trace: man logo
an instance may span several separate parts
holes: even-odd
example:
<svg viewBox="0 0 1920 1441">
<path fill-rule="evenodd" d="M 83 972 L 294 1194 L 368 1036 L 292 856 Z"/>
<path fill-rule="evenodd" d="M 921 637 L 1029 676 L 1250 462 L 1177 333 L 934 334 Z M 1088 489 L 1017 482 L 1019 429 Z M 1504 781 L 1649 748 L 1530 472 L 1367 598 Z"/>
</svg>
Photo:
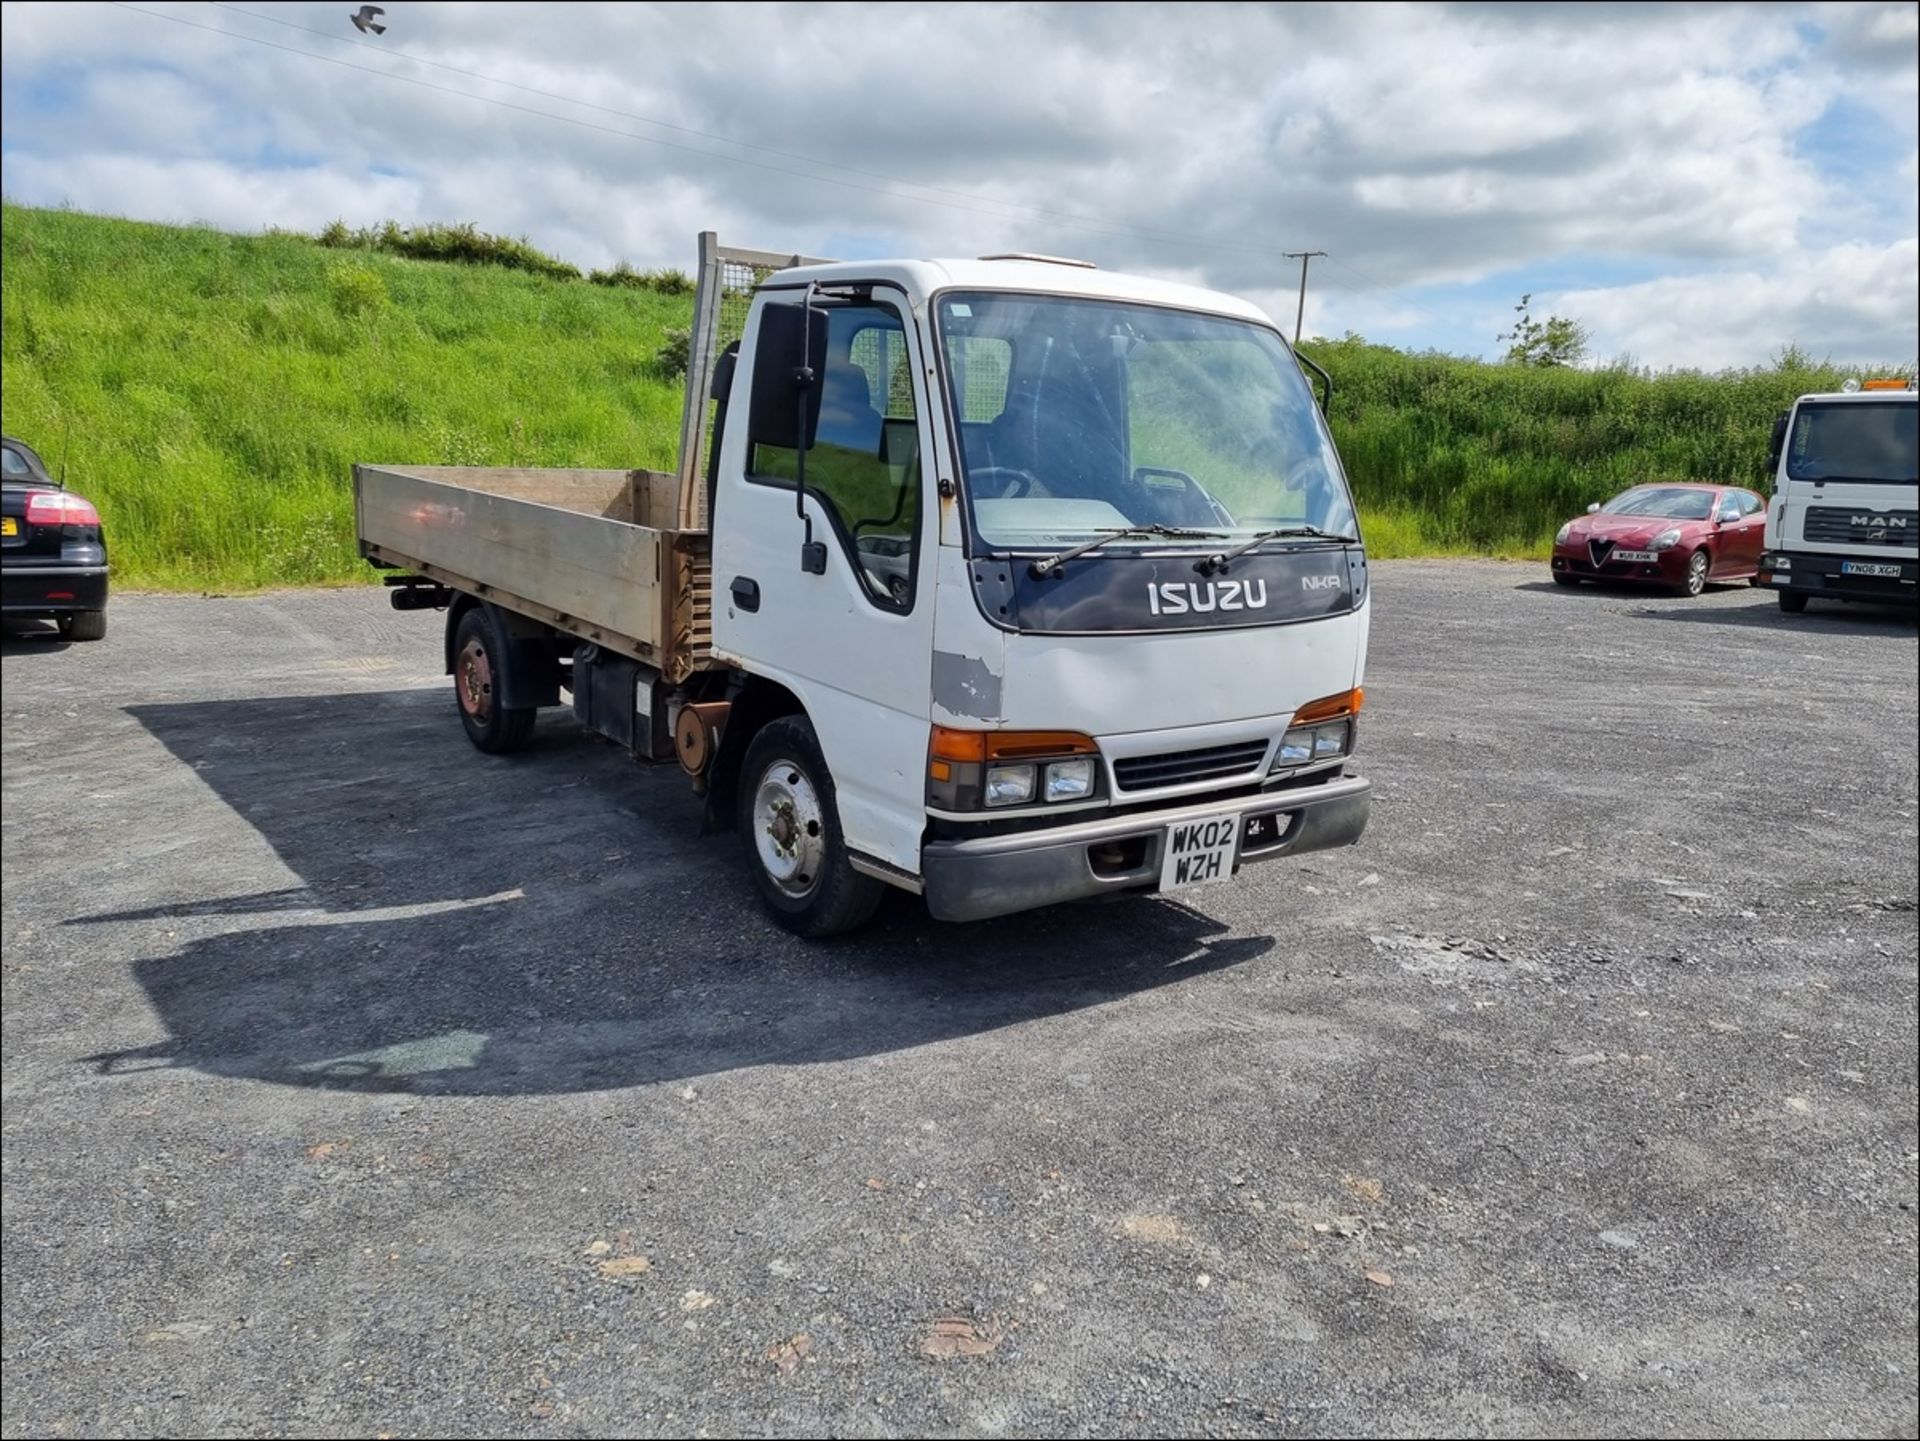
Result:
<svg viewBox="0 0 1920 1441">
<path fill-rule="evenodd" d="M 1267 605 L 1267 589 L 1265 579 L 1254 579 L 1243 582 L 1232 580 L 1208 583 L 1204 586 L 1191 582 L 1166 582 L 1149 585 L 1150 610 L 1155 615 L 1172 615 L 1260 609 Z"/>
</svg>

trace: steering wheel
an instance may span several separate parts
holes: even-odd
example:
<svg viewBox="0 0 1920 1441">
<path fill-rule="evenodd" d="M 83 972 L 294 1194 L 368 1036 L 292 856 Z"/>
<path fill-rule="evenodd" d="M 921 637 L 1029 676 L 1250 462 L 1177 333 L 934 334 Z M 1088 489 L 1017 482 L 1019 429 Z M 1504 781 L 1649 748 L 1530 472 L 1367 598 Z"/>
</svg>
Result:
<svg viewBox="0 0 1920 1441">
<path fill-rule="evenodd" d="M 1164 517 L 1178 524 L 1237 524 L 1234 518 L 1218 500 L 1191 474 L 1177 469 L 1141 466 L 1134 469 L 1130 481 L 1136 493 L 1147 500 L 1150 509 L 1160 509 L 1160 498 L 1154 495 L 1154 487 L 1148 483 L 1146 477 L 1162 477 L 1178 481 L 1182 487 L 1181 498 L 1186 504 L 1186 514 L 1172 514 Z M 1201 514 L 1192 514 L 1195 504 L 1200 508 Z"/>
<path fill-rule="evenodd" d="M 968 468 L 968 481 L 979 490 L 983 490 L 989 478 L 1008 477 L 998 494 L 985 497 L 997 499 L 1016 498 L 1028 495 L 1037 483 L 1036 479 L 1029 471 L 1007 466 L 992 465 Z"/>
</svg>

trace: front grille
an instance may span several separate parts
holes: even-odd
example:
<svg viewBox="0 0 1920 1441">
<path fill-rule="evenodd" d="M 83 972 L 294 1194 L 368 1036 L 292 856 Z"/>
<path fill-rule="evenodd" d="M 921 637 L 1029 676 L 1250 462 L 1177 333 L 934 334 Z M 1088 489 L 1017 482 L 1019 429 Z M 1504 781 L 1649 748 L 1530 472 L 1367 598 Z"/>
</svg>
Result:
<svg viewBox="0 0 1920 1441">
<path fill-rule="evenodd" d="M 1920 511 L 1876 510 L 1866 507 L 1826 507 L 1814 506 L 1807 511 L 1803 531 L 1804 541 L 1811 543 L 1873 544 L 1896 546 L 1914 546 L 1920 531 Z"/>
<path fill-rule="evenodd" d="M 1211 779 L 1231 777 L 1255 770 L 1265 758 L 1269 744 L 1266 738 L 1224 745 L 1114 760 L 1113 769 L 1117 784 L 1124 790 L 1135 791 Z"/>
</svg>

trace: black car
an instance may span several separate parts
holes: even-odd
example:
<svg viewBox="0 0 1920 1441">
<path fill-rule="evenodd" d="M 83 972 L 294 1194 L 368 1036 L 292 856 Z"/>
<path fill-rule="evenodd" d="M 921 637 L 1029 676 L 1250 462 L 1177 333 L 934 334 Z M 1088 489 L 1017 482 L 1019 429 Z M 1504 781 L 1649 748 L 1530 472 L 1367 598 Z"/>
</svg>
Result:
<svg viewBox="0 0 1920 1441">
<path fill-rule="evenodd" d="M 31 448 L 13 437 L 0 436 L 0 613 L 7 619 L 52 619 L 63 637 L 77 641 L 100 640 L 106 633 L 108 562 L 100 515 L 92 503 L 68 491 L 50 475 L 41 459 Z"/>
</svg>

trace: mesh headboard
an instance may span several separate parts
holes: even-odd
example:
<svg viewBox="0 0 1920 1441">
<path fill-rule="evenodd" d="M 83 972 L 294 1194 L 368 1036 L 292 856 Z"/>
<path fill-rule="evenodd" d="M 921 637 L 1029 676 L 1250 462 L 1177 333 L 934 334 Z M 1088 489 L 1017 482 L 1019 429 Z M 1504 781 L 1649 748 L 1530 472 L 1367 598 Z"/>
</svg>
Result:
<svg viewBox="0 0 1920 1441">
<path fill-rule="evenodd" d="M 713 407 L 709 396 L 715 364 L 728 346 L 741 339 L 755 288 L 774 272 L 791 267 L 827 263 L 817 258 L 721 246 L 714 232 L 702 232 L 699 238 L 699 265 L 679 455 L 681 529 L 704 530 L 708 523 L 705 479 L 712 436 Z"/>
</svg>

